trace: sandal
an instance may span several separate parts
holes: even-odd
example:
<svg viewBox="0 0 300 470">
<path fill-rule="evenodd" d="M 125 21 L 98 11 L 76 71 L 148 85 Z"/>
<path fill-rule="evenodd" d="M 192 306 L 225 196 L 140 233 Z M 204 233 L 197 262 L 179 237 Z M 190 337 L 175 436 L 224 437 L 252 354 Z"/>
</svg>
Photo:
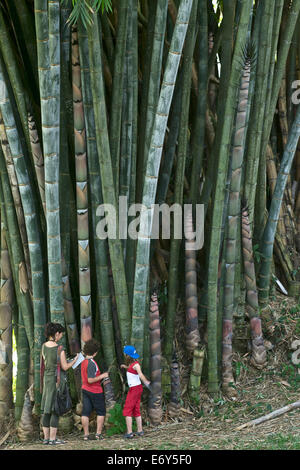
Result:
<svg viewBox="0 0 300 470">
<path fill-rule="evenodd" d="M 97 433 L 96 432 L 95 437 L 96 440 L 100 440 L 104 439 L 104 435 L 103 437 L 102 433 Z"/>
<path fill-rule="evenodd" d="M 54 439 L 56 440 L 49 440 L 48 446 L 49 445 L 62 445 L 66 443 L 67 442 L 59 439 Z"/>
<path fill-rule="evenodd" d="M 91 440 L 91 436 L 89 435 L 84 435 L 83 438 L 84 442 L 85 441 Z"/>
<path fill-rule="evenodd" d="M 142 432 L 136 432 L 135 434 L 138 436 L 144 436 L 144 431 L 140 431 Z"/>
<path fill-rule="evenodd" d="M 126 433 L 128 434 L 124 434 L 124 438 L 128 439 L 132 439 L 134 436 L 134 434 L 132 433 Z"/>
<path fill-rule="evenodd" d="M 42 444 L 44 445 L 48 445 L 49 443 L 49 439 L 43 439 Z"/>
</svg>

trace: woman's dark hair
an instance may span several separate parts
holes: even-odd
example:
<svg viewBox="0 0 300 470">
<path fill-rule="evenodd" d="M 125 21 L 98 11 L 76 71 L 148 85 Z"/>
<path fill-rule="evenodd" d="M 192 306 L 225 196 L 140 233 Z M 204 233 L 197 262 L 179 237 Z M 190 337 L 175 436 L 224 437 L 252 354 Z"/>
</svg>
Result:
<svg viewBox="0 0 300 470">
<path fill-rule="evenodd" d="M 86 355 L 91 356 L 99 351 L 100 347 L 100 345 L 98 341 L 92 338 L 85 343 L 83 347 L 83 353 Z"/>
<path fill-rule="evenodd" d="M 66 332 L 65 331 L 65 329 L 61 324 L 57 323 L 50 322 L 46 324 L 45 329 L 45 335 L 47 339 L 50 337 L 54 337 L 57 332 L 60 333 Z"/>
</svg>

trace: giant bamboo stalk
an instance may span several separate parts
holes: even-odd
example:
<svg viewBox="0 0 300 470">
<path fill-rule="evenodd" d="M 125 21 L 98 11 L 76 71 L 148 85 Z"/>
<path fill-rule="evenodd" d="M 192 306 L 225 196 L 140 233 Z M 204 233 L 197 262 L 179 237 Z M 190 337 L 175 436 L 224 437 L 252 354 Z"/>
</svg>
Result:
<svg viewBox="0 0 300 470">
<path fill-rule="evenodd" d="M 223 326 L 223 348 L 222 361 L 223 365 L 222 372 L 223 376 L 222 385 L 229 392 L 228 386 L 234 382 L 232 370 L 232 344 L 233 316 L 236 308 L 235 301 L 235 291 L 236 263 L 238 246 L 237 241 L 238 225 L 240 221 L 240 196 L 242 177 L 242 168 L 245 149 L 245 145 L 247 129 L 246 125 L 247 111 L 251 65 L 251 58 L 246 57 L 242 76 L 237 109 L 231 161 L 231 176 L 229 192 L 228 212 L 227 219 L 227 232 L 225 238 L 225 284 L 224 303 Z"/>
<path fill-rule="evenodd" d="M 259 302 L 263 308 L 266 304 L 268 299 L 271 274 L 271 266 L 274 241 L 280 212 L 280 209 L 288 176 L 292 164 L 300 134 L 300 107 L 298 106 L 295 118 L 289 134 L 287 143 L 282 158 L 272 199 L 268 217 L 261 241 L 260 250 L 262 254 L 262 260 L 258 278 Z"/>
<path fill-rule="evenodd" d="M 150 146 L 151 136 L 159 95 L 161 75 L 164 41 L 167 14 L 168 2 L 167 0 L 157 0 L 156 5 L 155 20 L 151 55 L 151 59 L 148 91 L 147 98 L 147 108 L 145 123 L 144 153 L 143 158 L 143 177 L 145 174 L 146 164 Z"/>
<path fill-rule="evenodd" d="M 256 283 L 256 277 L 253 254 L 252 243 L 252 237 L 248 212 L 247 208 L 242 208 L 242 236 L 243 258 L 245 274 L 246 294 L 246 310 L 248 313 L 250 319 L 250 323 L 252 342 L 251 361 L 254 366 L 259 369 L 263 368 L 266 364 L 266 352 L 262 332 L 261 320 L 259 316 L 259 310 L 258 295 Z"/>
<path fill-rule="evenodd" d="M 1 143 L 3 154 L 5 158 L 6 166 L 8 174 L 13 198 L 16 210 L 16 212 L 19 228 L 23 246 L 27 273 L 28 277 L 29 284 L 31 290 L 31 270 L 27 235 L 24 215 L 18 183 L 15 168 L 13 161 L 9 144 L 5 130 L 2 114 L 0 109 L 0 135 Z"/>
<path fill-rule="evenodd" d="M 93 99 L 95 119 L 96 138 L 102 185 L 103 202 L 110 205 L 117 212 L 117 196 L 115 190 L 110 150 L 109 146 L 104 89 L 102 70 L 101 47 L 99 35 L 99 20 L 95 14 L 94 22 L 88 29 L 89 51 L 89 55 L 91 74 L 91 84 Z M 115 237 L 108 237 L 108 241 L 111 259 L 119 321 L 123 344 L 129 342 L 130 334 L 130 311 L 123 259 L 121 253 L 122 253 L 121 244 L 119 237 L 119 227 L 118 220 L 115 220 Z"/>
<path fill-rule="evenodd" d="M 212 212 L 212 218 L 209 257 L 208 278 L 208 309 L 207 313 L 208 323 L 207 327 L 208 335 L 208 382 L 209 392 L 214 393 L 218 393 L 217 352 L 217 286 L 219 261 L 221 242 L 221 232 L 224 204 L 224 191 L 228 168 L 229 152 L 229 147 L 234 114 L 234 105 L 237 95 L 237 83 L 239 83 L 240 73 L 240 67 L 239 63 L 242 49 L 245 45 L 249 21 L 252 5 L 252 1 L 245 1 L 242 5 L 241 15 L 237 33 L 236 41 L 233 55 L 231 72 L 225 106 L 225 114 L 226 118 L 222 124 L 222 129 L 220 139 L 220 146 L 218 156 L 218 172 L 216 180 L 216 187 Z"/>
<path fill-rule="evenodd" d="M 22 262 L 22 255 L 20 237 L 18 230 L 16 218 L 12 201 L 4 159 L 0 147 L 0 168 L 1 178 L 0 191 L 1 213 L 1 223 L 6 229 L 6 233 L 8 233 L 7 242 L 12 271 L 13 280 L 18 306 L 18 316 L 14 320 L 17 324 L 16 335 L 17 341 L 18 363 L 18 372 L 16 380 L 15 421 L 19 420 L 23 409 L 24 395 L 28 387 L 29 375 L 30 349 L 33 350 L 33 320 L 32 307 L 29 296 L 28 287 L 26 293 L 20 289 L 20 272 L 19 267 Z M 23 290 L 25 287 L 23 278 L 23 280 Z M 25 326 L 23 319 L 25 319 Z"/>
<path fill-rule="evenodd" d="M 153 292 L 151 296 L 150 307 L 150 321 L 149 325 L 150 331 L 150 343 L 151 355 L 150 359 L 151 377 L 151 391 L 148 402 L 148 414 L 153 425 L 157 425 L 160 424 L 162 417 L 162 411 L 161 400 L 162 396 L 161 379 L 161 349 L 160 326 L 157 292 Z"/>
<path fill-rule="evenodd" d="M 91 316 L 91 290 L 90 267 L 89 217 L 88 186 L 87 152 L 86 143 L 86 134 L 84 113 L 81 84 L 81 76 L 77 27 L 73 25 L 72 32 L 72 74 L 73 96 L 74 124 L 75 154 L 76 189 L 77 222 L 78 244 L 79 278 L 80 308 L 80 316 L 83 323 Z M 84 340 L 81 338 L 82 343 L 92 338 L 92 329 L 85 336 Z"/>
<path fill-rule="evenodd" d="M 43 267 L 43 262 L 40 233 L 41 229 L 35 203 L 33 198 L 34 190 L 28 172 L 27 167 L 13 113 L 0 64 L 0 83 L 1 85 L 0 106 L 3 117 L 7 137 L 13 160 L 23 208 L 28 241 L 29 252 L 32 278 L 32 298 L 34 318 L 34 377 L 35 383 L 34 390 L 36 407 L 39 403 L 41 398 L 39 391 L 40 385 L 39 374 L 41 346 L 44 341 L 44 327 L 46 323 L 47 313 L 45 294 L 45 283 Z"/>
<path fill-rule="evenodd" d="M 98 206 L 103 203 L 101 179 L 96 140 L 96 132 L 91 85 L 91 81 L 88 48 L 88 37 L 81 24 L 79 26 L 78 36 L 82 79 L 82 88 L 87 138 L 88 168 L 89 173 L 91 213 L 92 215 L 93 241 L 92 250 L 96 274 L 96 284 L 97 288 L 96 303 L 101 324 L 100 335 L 102 341 L 104 356 L 106 363 L 110 365 L 112 373 L 111 377 L 114 384 L 116 383 L 116 376 L 114 367 L 116 364 L 116 355 L 114 341 L 112 315 L 112 307 L 110 293 L 108 267 L 108 247 L 107 240 L 102 240 L 97 237 L 96 228 L 96 213 Z"/>
<path fill-rule="evenodd" d="M 140 224 L 140 228 L 137 245 L 136 266 L 135 275 L 131 341 L 139 352 L 143 352 L 144 325 L 149 267 L 150 241 L 153 218 L 153 210 L 151 206 L 155 202 L 158 174 L 167 122 L 181 55 L 192 5 L 192 0 L 181 0 L 166 66 L 161 90 L 154 121 L 150 147 L 147 159 L 142 201 L 143 209 L 141 212 Z"/>
<path fill-rule="evenodd" d="M 188 208 L 186 206 L 185 223 L 185 235 L 186 239 L 185 246 L 185 272 L 186 294 L 186 347 L 189 352 L 193 352 L 198 346 L 200 339 L 198 324 L 198 304 L 197 281 L 196 256 L 195 243 L 195 234 L 193 227 L 192 206 Z"/>
<path fill-rule="evenodd" d="M 47 243 L 50 311 L 52 321 L 64 324 L 63 288 L 62 283 L 61 248 L 59 205 L 59 161 L 60 139 L 60 49 L 58 45 L 60 41 L 60 5 L 58 0 L 49 1 L 45 0 L 35 0 L 35 20 L 37 35 L 37 44 L 39 79 L 41 106 L 42 130 L 45 172 L 45 190 L 47 233 Z"/>
<path fill-rule="evenodd" d="M 11 268 L 6 238 L 7 234 L 3 222 L 1 224 L 1 275 L 0 298 L 0 419 L 4 421 L 7 417 L 8 419 L 13 406 L 13 395 L 12 391 L 13 375 L 13 363 L 12 359 L 13 355 L 12 344 L 13 320 L 13 311 L 15 308 L 15 298 L 13 281 Z"/>
</svg>

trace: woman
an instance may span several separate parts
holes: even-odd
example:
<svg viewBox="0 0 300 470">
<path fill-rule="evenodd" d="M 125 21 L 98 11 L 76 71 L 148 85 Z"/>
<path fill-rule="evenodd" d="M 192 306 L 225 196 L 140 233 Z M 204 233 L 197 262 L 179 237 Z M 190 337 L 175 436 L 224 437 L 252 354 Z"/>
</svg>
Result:
<svg viewBox="0 0 300 470">
<path fill-rule="evenodd" d="M 47 445 L 53 445 L 64 444 L 65 442 L 56 438 L 59 416 L 52 412 L 55 396 L 56 388 L 61 381 L 65 380 L 65 373 L 62 371 L 66 371 L 77 361 L 78 353 L 73 361 L 67 362 L 65 352 L 62 346 L 57 345 L 61 339 L 65 330 L 63 326 L 57 323 L 50 322 L 46 325 L 45 334 L 47 340 L 42 347 L 42 357 L 44 365 L 41 369 L 43 389 L 41 404 L 42 422 L 44 437 L 43 443 Z"/>
</svg>

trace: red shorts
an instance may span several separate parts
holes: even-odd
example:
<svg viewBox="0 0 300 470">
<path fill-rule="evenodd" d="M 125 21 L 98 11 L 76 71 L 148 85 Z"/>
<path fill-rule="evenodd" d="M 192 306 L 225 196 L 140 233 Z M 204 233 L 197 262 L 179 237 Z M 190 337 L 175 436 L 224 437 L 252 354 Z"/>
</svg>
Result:
<svg viewBox="0 0 300 470">
<path fill-rule="evenodd" d="M 130 387 L 128 392 L 123 410 L 123 416 L 137 417 L 141 416 L 140 409 L 141 396 L 143 391 L 143 387 L 141 384 L 136 386 Z"/>
</svg>

